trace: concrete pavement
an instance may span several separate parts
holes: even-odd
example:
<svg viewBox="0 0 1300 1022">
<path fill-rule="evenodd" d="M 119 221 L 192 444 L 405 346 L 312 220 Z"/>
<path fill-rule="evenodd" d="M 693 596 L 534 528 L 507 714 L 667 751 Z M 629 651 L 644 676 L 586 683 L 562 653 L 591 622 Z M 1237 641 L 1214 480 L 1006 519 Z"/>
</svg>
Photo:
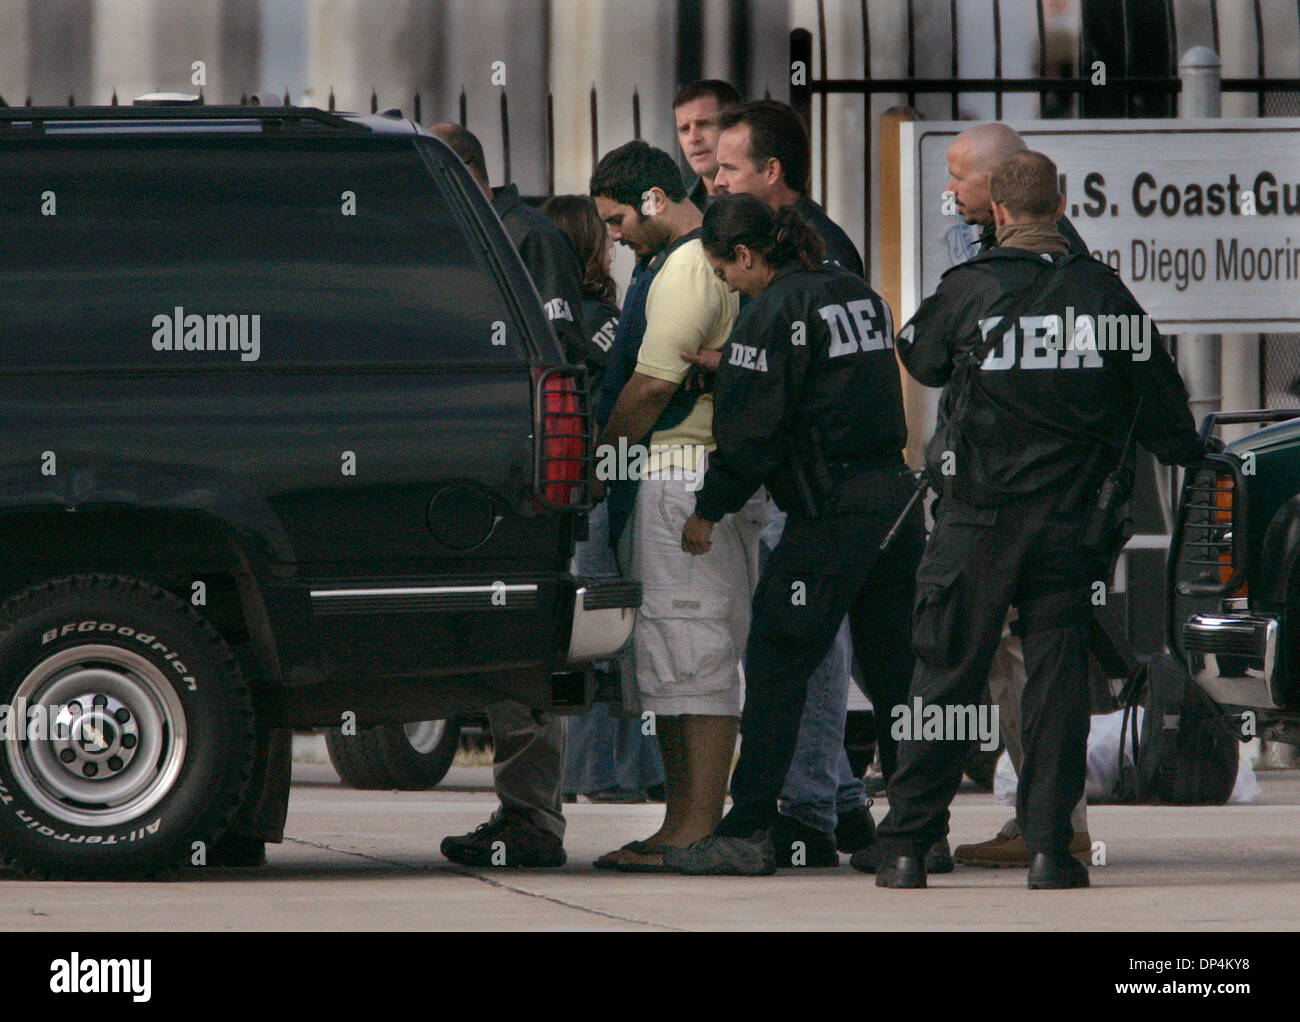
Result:
<svg viewBox="0 0 1300 1022">
<path fill-rule="evenodd" d="M 885 891 L 844 863 L 837 869 L 781 872 L 766 878 L 702 878 L 598 872 L 589 865 L 602 852 L 654 830 L 663 806 L 567 805 L 569 864 L 558 870 L 466 870 L 448 863 L 437 850 L 443 835 L 469 831 L 492 811 L 489 768 L 455 768 L 442 789 L 421 793 L 356 792 L 342 787 L 329 765 L 298 763 L 285 844 L 271 847 L 268 866 L 257 870 L 196 870 L 194 875 L 153 883 L 32 882 L 0 870 L 0 929 L 8 931 L 99 930 L 237 930 L 748 929 L 1027 930 L 1060 929 L 1142 930 L 1295 929 L 1300 909 L 1300 770 L 1262 772 L 1262 800 L 1255 805 L 1201 808 L 1096 806 L 1089 811 L 1093 839 L 1105 842 L 1106 865 L 1093 867 L 1091 890 L 1029 893 L 1023 871 L 968 869 L 933 878 L 927 891 Z M 988 839 L 1011 813 L 986 794 L 965 789 L 953 805 L 952 844 Z"/>
</svg>

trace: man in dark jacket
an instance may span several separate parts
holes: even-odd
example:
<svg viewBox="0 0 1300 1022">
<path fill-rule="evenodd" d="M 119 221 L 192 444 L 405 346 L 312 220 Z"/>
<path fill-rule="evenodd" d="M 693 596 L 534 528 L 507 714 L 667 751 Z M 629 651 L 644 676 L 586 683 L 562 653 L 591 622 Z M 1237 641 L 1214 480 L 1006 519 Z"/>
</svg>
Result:
<svg viewBox="0 0 1300 1022">
<path fill-rule="evenodd" d="M 988 195 L 988 178 L 995 167 L 1027 146 L 1014 128 L 997 121 L 963 130 L 948 146 L 948 190 L 965 225 L 953 228 L 948 234 L 960 233 L 952 247 L 963 260 L 997 246 L 997 236 Z M 1019 706 L 1019 694 L 1024 687 L 1023 657 L 1018 639 L 1013 636 L 1014 624 L 1009 620 L 995 658 L 995 667 L 989 676 L 989 689 L 1000 711 L 998 721 L 1013 766 L 1019 768 L 1022 747 L 1019 741 L 1019 713 L 1010 703 Z M 989 842 L 959 846 L 952 857 L 965 865 L 1027 867 L 1031 862 L 1014 818 Z M 1087 800 L 1080 800 L 1074 811 L 1075 842 L 1071 846 L 1079 856 L 1091 856 L 1092 841 L 1088 834 Z M 1088 247 L 1065 216 L 1056 225 L 1071 252 L 1088 256 Z M 880 849 L 874 849 L 875 854 L 853 858 L 854 869 L 872 872 Z M 979 241 L 972 241 L 967 225 L 980 227 Z"/>
<path fill-rule="evenodd" d="M 730 83 L 716 79 L 703 79 L 682 87 L 674 97 L 672 105 L 678 143 L 685 158 L 697 177 L 687 196 L 703 213 L 717 190 L 715 183 L 718 167 L 716 148 L 720 132 L 719 117 L 724 108 L 740 102 L 740 94 Z"/>
<path fill-rule="evenodd" d="M 889 785 L 890 812 L 878 830 L 882 847 L 877 886 L 924 887 L 924 850 L 943 836 L 967 749 L 965 722 L 973 722 L 1009 604 L 1018 606 L 1028 680 L 1022 699 L 1023 764 L 1017 795 L 1017 819 L 1031 858 L 1030 889 L 1088 886 L 1087 868 L 1070 855 L 1070 811 L 1083 793 L 1089 713 L 1087 642 L 1092 590 L 1106 572 L 1104 543 L 1084 543 L 1103 519 L 1092 513 L 1101 479 L 1119 463 L 1129 431 L 1164 463 L 1189 463 L 1205 453 L 1188 409 L 1186 390 L 1151 322 L 1112 269 L 1088 257 L 1072 255 L 1055 225 L 1063 209 L 1054 163 L 1040 153 L 1017 153 L 993 170 L 989 183 L 997 246 L 952 269 L 899 334 L 898 353 L 911 374 L 928 386 L 945 386 L 946 423 L 927 449 L 927 468 L 941 491 L 933 530 L 918 573 L 912 637 L 917 666 L 902 717 L 899 765 Z"/>
<path fill-rule="evenodd" d="M 982 228 L 977 243 L 970 240 L 967 226 L 952 229 L 963 232 L 957 246 L 964 259 L 997 246 L 997 241 L 988 188 L 989 174 L 1008 157 L 1027 148 L 1021 136 L 1006 124 L 994 122 L 968 128 L 955 138 L 946 152 L 949 172 L 947 187 L 965 224 Z M 1000 710 L 999 720 L 1002 739 L 1017 771 L 1021 762 L 1018 708 L 1025 681 L 1022 652 L 1012 614 L 1009 618 L 990 675 L 990 693 Z M 952 854 L 957 863 L 990 867 L 1029 867 L 1030 858 L 1013 816 L 991 841 L 959 846 Z M 1074 854 L 1090 858 L 1091 848 L 1085 799 L 1081 799 L 1072 815 L 1075 837 L 1071 847 Z M 1065 239 L 1070 253 L 1089 254 L 1087 246 L 1064 215 L 1056 223 L 1057 230 Z M 854 866 L 867 872 L 874 871 L 873 855 L 854 857 Z"/>
<path fill-rule="evenodd" d="M 445 837 L 440 850 L 451 861 L 470 866 L 544 867 L 563 865 L 567 858 L 563 849 L 562 774 L 565 755 L 564 721 L 552 714 L 534 710 L 511 699 L 486 708 L 494 745 L 494 783 L 501 805 L 490 821 L 467 835 Z M 455 123 L 442 123 L 429 128 L 459 155 L 501 219 L 535 285 L 545 311 L 569 361 L 577 363 L 596 356 L 603 365 L 604 354 L 584 333 L 579 322 L 581 274 L 576 254 L 565 233 L 546 216 L 523 203 L 516 187 L 490 188 L 482 146 L 473 134 Z"/>
<path fill-rule="evenodd" d="M 721 113 L 719 124 L 722 130 L 717 143 L 718 172 L 714 182 L 717 191 L 733 194 L 753 194 L 776 209 L 791 205 L 810 223 L 821 237 L 826 247 L 826 259 L 865 279 L 861 257 L 849 237 L 807 193 L 811 166 L 811 148 L 804 121 L 792 107 L 775 100 L 759 100 L 732 106 Z"/>
<path fill-rule="evenodd" d="M 570 362 L 581 365 L 594 357 L 603 365 L 605 352 L 593 347 L 591 338 L 586 337 L 579 321 L 581 269 L 572 245 L 563 231 L 541 212 L 526 204 L 513 184 L 495 188 L 489 186 L 484 153 L 479 140 L 465 128 L 451 121 L 433 125 L 429 130 L 448 144 L 461 158 L 493 207 L 520 256 L 539 295 L 544 310 Z"/>
</svg>

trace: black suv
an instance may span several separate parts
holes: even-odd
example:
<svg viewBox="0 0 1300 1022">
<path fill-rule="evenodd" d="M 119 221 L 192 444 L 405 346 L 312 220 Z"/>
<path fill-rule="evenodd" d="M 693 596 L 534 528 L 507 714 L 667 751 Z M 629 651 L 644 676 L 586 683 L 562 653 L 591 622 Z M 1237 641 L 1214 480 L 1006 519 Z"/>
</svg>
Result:
<svg viewBox="0 0 1300 1022">
<path fill-rule="evenodd" d="M 140 106 L 0 109 L 0 427 L 5 437 L 0 479 L 0 856 L 25 871 L 52 876 L 141 876 L 193 860 L 194 849 L 217 842 L 259 791 L 272 732 L 345 723 L 361 726 L 439 718 L 508 698 L 549 709 L 582 707 L 593 691 L 589 662 L 615 653 L 629 637 L 640 591 L 634 583 L 575 580 L 568 565 L 585 521 L 591 440 L 582 370 L 568 365 L 501 224 L 455 154 L 406 120 L 295 108 Z"/>
</svg>

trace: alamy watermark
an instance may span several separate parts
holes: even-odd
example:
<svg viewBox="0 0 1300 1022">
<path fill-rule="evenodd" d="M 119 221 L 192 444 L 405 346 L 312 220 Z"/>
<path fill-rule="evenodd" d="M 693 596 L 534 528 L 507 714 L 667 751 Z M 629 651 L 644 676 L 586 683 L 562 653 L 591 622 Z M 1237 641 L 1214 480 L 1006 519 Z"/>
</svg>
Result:
<svg viewBox="0 0 1300 1022">
<path fill-rule="evenodd" d="M 64 742 L 71 740 L 74 722 L 83 709 L 79 704 L 75 710 L 69 705 L 36 703 L 30 705 L 21 697 L 12 704 L 0 704 L 0 742 L 19 741 L 26 742 L 50 740 Z M 93 743 L 96 737 L 91 726 L 87 725 L 84 739 Z"/>
<path fill-rule="evenodd" d="M 1133 361 L 1142 362 L 1151 358 L 1153 338 L 1157 333 L 1147 314 L 1117 315 L 1077 315 L 1072 307 L 1067 307 L 1064 315 L 1022 315 L 1014 322 L 1008 322 L 1005 316 L 998 315 L 982 318 L 979 323 L 982 338 L 987 341 L 996 331 L 1001 331 L 1001 336 L 988 351 L 980 367 L 985 371 L 1008 370 L 1017 367 L 1026 370 L 1048 370 L 1075 368 L 1101 368 L 1104 364 L 1101 352 L 1129 352 Z"/>
<path fill-rule="evenodd" d="M 159 314 L 153 317 L 152 347 L 156 351 L 239 351 L 241 361 L 257 361 L 260 356 L 260 314 L 186 314 L 183 307 L 177 305 L 171 314 Z"/>
<path fill-rule="evenodd" d="M 914 697 L 910 704 L 896 704 L 891 711 L 892 721 L 890 735 L 896 741 L 978 741 L 981 751 L 994 751 L 1000 743 L 999 720 L 999 707 L 995 704 L 923 704 L 921 697 Z"/>
<path fill-rule="evenodd" d="M 136 1003 L 148 1002 L 151 998 L 152 959 L 113 959 L 83 958 L 76 951 L 67 958 L 54 959 L 50 964 L 50 990 L 54 993 L 96 993 L 129 994 Z"/>
<path fill-rule="evenodd" d="M 619 437 L 617 444 L 599 444 L 596 450 L 595 476 L 602 481 L 638 481 L 649 477 L 652 472 L 656 479 L 686 480 L 688 491 L 696 491 L 701 487 L 706 469 L 708 448 L 704 445 L 628 444 L 626 437 Z"/>
<path fill-rule="evenodd" d="M 1130 351 L 1134 361 L 1145 361 L 1150 358 L 1153 331 L 1150 317 L 1144 313 L 1093 316 L 1089 314 L 1076 315 L 1073 306 L 1066 306 L 1064 317 L 1052 316 L 1045 317 L 1047 330 L 1046 345 L 1050 351 Z"/>
</svg>

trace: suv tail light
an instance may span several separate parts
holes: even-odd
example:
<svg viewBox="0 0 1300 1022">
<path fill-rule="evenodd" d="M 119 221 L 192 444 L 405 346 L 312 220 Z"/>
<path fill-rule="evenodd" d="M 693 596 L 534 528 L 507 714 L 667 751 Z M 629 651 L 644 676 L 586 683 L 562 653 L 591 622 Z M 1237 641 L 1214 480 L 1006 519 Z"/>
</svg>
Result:
<svg viewBox="0 0 1300 1022">
<path fill-rule="evenodd" d="M 584 378 L 581 370 L 535 367 L 533 371 L 536 389 L 535 412 L 536 463 L 535 488 L 539 507 L 566 510 L 586 510 L 589 506 L 589 472 L 592 440 Z"/>
</svg>

